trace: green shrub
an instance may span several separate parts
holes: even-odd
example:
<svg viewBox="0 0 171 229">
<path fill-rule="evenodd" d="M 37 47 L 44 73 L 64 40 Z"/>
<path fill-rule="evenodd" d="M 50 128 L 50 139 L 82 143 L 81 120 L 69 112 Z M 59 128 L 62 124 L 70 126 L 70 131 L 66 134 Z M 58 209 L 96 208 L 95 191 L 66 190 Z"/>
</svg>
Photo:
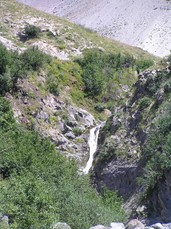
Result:
<svg viewBox="0 0 171 229">
<path fill-rule="evenodd" d="M 99 156 L 98 154 L 99 161 L 107 163 L 105 162 L 107 162 L 111 160 L 112 159 L 117 158 L 116 151 L 116 143 L 111 140 L 107 140 L 107 142 L 106 140 L 103 146 L 101 150 L 100 148 Z"/>
<path fill-rule="evenodd" d="M 136 69 L 138 72 L 142 71 L 148 68 L 154 64 L 154 61 L 150 59 L 146 59 L 140 58 L 142 59 L 138 59 L 135 61 Z"/>
<path fill-rule="evenodd" d="M 13 113 L 10 106 L 9 102 L 2 97 L 0 97 L 0 128 L 2 129 L 6 129 L 11 128 L 9 127 L 15 123 L 15 121 L 13 117 Z"/>
<path fill-rule="evenodd" d="M 56 77 L 52 75 L 48 76 L 46 79 L 46 83 L 47 89 L 48 89 L 50 93 L 54 94 L 56 96 L 60 95 L 59 94 L 59 85 L 58 81 Z"/>
<path fill-rule="evenodd" d="M 11 60 L 10 52 L 8 51 L 4 45 L 0 43 L 0 74 L 2 74 L 6 72 L 9 64 L 10 64 Z"/>
<path fill-rule="evenodd" d="M 43 65 L 47 63 L 49 64 L 51 62 L 51 58 L 49 55 L 45 54 L 42 52 L 36 47 L 34 47 L 27 49 L 24 53 L 20 54 L 17 52 L 8 51 L 4 46 L 0 44 L 0 95 L 5 95 L 5 93 L 11 91 L 11 92 L 17 90 L 17 85 L 18 79 L 22 78 L 27 77 L 28 71 L 36 71 L 40 68 L 44 66 Z"/>
<path fill-rule="evenodd" d="M 12 78 L 11 80 L 11 75 L 9 73 L 5 73 L 2 75 L 0 75 L 0 95 L 3 96 L 6 94 L 4 93 L 11 91 L 9 90 L 13 87 Z"/>
<path fill-rule="evenodd" d="M 127 86 L 133 83 L 135 79 L 134 78 L 134 70 L 135 68 L 143 70 L 147 68 L 153 64 L 153 61 L 150 59 L 139 59 L 137 60 L 132 56 L 128 54 L 124 54 L 119 53 L 115 54 L 103 52 L 97 49 L 90 49 L 85 51 L 82 59 L 75 60 L 81 66 L 82 70 L 82 78 L 85 85 L 84 90 L 87 96 L 93 97 L 104 96 L 105 101 L 112 100 L 117 96 L 113 96 L 114 92 L 121 84 L 126 82 Z M 131 77 L 131 79 L 128 80 L 128 77 Z"/>
<path fill-rule="evenodd" d="M 73 127 L 73 132 L 75 135 L 76 136 L 80 136 L 82 134 L 82 130 L 80 128 L 76 127 L 74 129 Z"/>
<path fill-rule="evenodd" d="M 49 63 L 51 61 L 51 57 L 48 55 L 39 50 L 38 47 L 34 47 L 27 49 L 22 55 L 21 53 L 21 58 L 25 67 L 26 70 L 32 70 L 36 71 L 37 70 L 41 67 L 46 63 Z"/>
<path fill-rule="evenodd" d="M 139 109 L 142 110 L 148 107 L 151 103 L 151 99 L 147 97 L 143 97 L 140 101 L 139 105 Z"/>
<path fill-rule="evenodd" d="M 40 34 L 41 31 L 39 27 L 32 25 L 26 25 L 24 29 L 24 34 L 27 39 L 38 38 Z"/>
<path fill-rule="evenodd" d="M 96 103 L 94 107 L 95 109 L 96 110 L 100 112 L 104 111 L 105 108 L 106 110 L 106 104 L 102 103 L 97 103 L 97 105 Z"/>
</svg>

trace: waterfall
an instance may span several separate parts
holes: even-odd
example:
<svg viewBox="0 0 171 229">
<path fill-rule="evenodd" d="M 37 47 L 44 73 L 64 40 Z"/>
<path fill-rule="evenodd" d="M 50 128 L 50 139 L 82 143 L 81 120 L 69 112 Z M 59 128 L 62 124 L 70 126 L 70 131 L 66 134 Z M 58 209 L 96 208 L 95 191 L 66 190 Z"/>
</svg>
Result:
<svg viewBox="0 0 171 229">
<path fill-rule="evenodd" d="M 89 148 L 90 149 L 89 154 L 89 158 L 87 162 L 86 166 L 83 170 L 84 173 L 87 174 L 88 174 L 89 171 L 92 166 L 94 158 L 94 153 L 96 152 L 97 148 L 98 138 L 99 132 L 101 125 L 99 125 L 95 127 L 90 130 L 90 134 L 88 142 Z"/>
</svg>

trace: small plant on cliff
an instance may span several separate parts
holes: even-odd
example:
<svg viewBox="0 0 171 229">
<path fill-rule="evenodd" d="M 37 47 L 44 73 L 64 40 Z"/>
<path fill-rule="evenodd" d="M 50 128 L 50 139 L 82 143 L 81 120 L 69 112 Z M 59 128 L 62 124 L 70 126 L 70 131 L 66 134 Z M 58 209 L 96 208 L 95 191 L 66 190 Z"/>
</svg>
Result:
<svg viewBox="0 0 171 229">
<path fill-rule="evenodd" d="M 59 83 L 57 78 L 55 77 L 53 76 L 55 75 L 49 75 L 51 76 L 47 76 L 46 80 L 46 84 L 47 88 L 48 89 L 50 93 L 54 94 L 56 96 L 60 95 L 59 94 Z"/>
<path fill-rule="evenodd" d="M 41 31 L 39 27 L 32 25 L 26 25 L 24 29 L 24 34 L 27 39 L 36 38 L 38 38 L 40 34 Z"/>
<path fill-rule="evenodd" d="M 75 136 L 80 136 L 82 134 L 82 130 L 80 128 L 76 127 L 73 129 L 73 134 L 74 132 Z"/>
<path fill-rule="evenodd" d="M 147 97 L 145 97 L 141 99 L 139 105 L 139 109 L 142 110 L 146 108 L 150 105 L 151 101 L 151 99 Z"/>
</svg>

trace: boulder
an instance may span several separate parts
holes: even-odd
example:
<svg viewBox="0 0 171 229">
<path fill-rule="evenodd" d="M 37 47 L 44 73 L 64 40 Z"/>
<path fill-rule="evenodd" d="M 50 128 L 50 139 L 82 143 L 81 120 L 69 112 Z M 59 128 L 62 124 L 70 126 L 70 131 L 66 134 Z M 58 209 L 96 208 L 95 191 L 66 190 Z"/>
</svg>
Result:
<svg viewBox="0 0 171 229">
<path fill-rule="evenodd" d="M 82 125 L 87 126 L 85 127 L 90 127 L 95 125 L 95 120 L 93 116 L 88 112 L 85 110 L 79 108 L 73 107 L 69 107 L 68 111 L 70 116 L 70 118 L 71 118 L 76 121 L 82 123 Z"/>
<path fill-rule="evenodd" d="M 123 223 L 112 222 L 111 225 L 111 229 L 125 229 L 125 227 Z"/>
<path fill-rule="evenodd" d="M 136 219 L 132 219 L 131 222 L 130 220 L 126 226 L 126 229 L 144 229 L 145 228 L 143 224 L 138 220 Z"/>
<path fill-rule="evenodd" d="M 59 222 L 54 224 L 51 226 L 51 229 L 71 229 L 71 227 L 67 224 L 63 222 Z"/>
<path fill-rule="evenodd" d="M 171 223 L 167 223 L 169 224 L 163 224 L 164 229 L 171 229 Z"/>
<path fill-rule="evenodd" d="M 1 213 L 0 214 L 0 228 L 5 228 L 3 229 L 8 228 L 9 228 L 9 220 L 8 216 L 4 215 Z"/>
<path fill-rule="evenodd" d="M 88 229 L 109 229 L 109 227 L 106 227 L 102 225 L 97 225 Z"/>
<path fill-rule="evenodd" d="M 39 111 L 36 117 L 38 119 L 45 120 L 43 121 L 50 122 L 50 115 L 46 112 L 41 110 L 40 113 Z"/>
<path fill-rule="evenodd" d="M 65 134 L 66 137 L 70 139 L 75 139 L 75 135 L 71 132 L 69 132 Z"/>
<path fill-rule="evenodd" d="M 111 116 L 112 114 L 110 110 L 106 109 L 104 109 L 104 113 L 107 118 Z"/>
<path fill-rule="evenodd" d="M 156 229 L 164 229 L 163 225 L 161 223 L 157 223 L 150 226 L 153 228 Z"/>
</svg>

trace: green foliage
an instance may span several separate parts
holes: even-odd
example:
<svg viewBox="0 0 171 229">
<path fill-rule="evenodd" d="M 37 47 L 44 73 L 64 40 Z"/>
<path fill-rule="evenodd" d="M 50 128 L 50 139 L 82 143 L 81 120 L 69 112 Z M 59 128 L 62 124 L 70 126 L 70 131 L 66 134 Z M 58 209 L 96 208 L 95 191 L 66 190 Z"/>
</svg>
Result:
<svg viewBox="0 0 171 229">
<path fill-rule="evenodd" d="M 98 154 L 99 161 L 104 162 L 106 163 L 115 158 L 117 158 L 116 151 L 116 143 L 114 142 L 110 139 L 108 140 L 106 140 L 101 150 L 100 151 L 99 156 Z"/>
<path fill-rule="evenodd" d="M 26 25 L 24 29 L 24 34 L 27 39 L 38 38 L 40 34 L 41 31 L 39 27 L 32 25 Z"/>
<path fill-rule="evenodd" d="M 28 71 L 36 71 L 40 68 L 44 66 L 43 65 L 47 63 L 49 64 L 51 62 L 51 58 L 50 56 L 45 54 L 39 50 L 38 49 L 37 47 L 33 47 L 28 49 L 21 54 L 17 52 L 8 51 L 4 46 L 0 44 L 0 95 L 5 95 L 6 92 L 12 91 L 17 89 L 17 85 L 18 79 L 20 79 L 26 77 L 28 73 Z"/>
<path fill-rule="evenodd" d="M 143 97 L 140 101 L 139 105 L 139 109 L 142 110 L 148 107 L 151 103 L 151 99 L 148 97 Z"/>
<path fill-rule="evenodd" d="M 43 179 L 38 177 L 34 177 L 34 174 L 27 172 L 27 175 L 23 174 L 19 176 L 16 176 L 10 179 L 10 180 L 6 185 L 2 185 L 1 188 L 0 201 L 1 199 L 1 210 L 2 210 L 10 215 L 10 219 L 12 223 L 10 228 L 40 228 L 44 229 L 48 228 L 51 223 L 59 220 L 59 213 L 58 215 L 59 210 L 57 205 L 54 205 L 55 199 L 55 189 L 52 189 L 52 186 L 49 186 L 48 182 L 44 181 Z"/>
<path fill-rule="evenodd" d="M 70 225 L 73 229 L 77 229 L 88 228 L 93 225 L 100 224 L 108 224 L 113 221 L 120 221 L 125 219 L 125 215 L 121 209 L 121 203 L 114 193 L 114 199 L 107 200 L 107 197 L 100 197 L 90 185 L 89 177 L 78 174 L 78 169 L 74 161 L 69 160 L 56 151 L 54 146 L 46 139 L 42 138 L 37 134 L 31 131 L 27 130 L 16 124 L 13 120 L 11 111 L 9 105 L 5 100 L 0 99 L 0 108 L 2 120 L 0 120 L 1 125 L 0 134 L 0 153 L 1 157 L 0 164 L 0 172 L 4 179 L 3 181 L 0 181 L 0 212 L 9 216 L 10 222 L 10 228 L 20 229 L 23 228 L 50 228 L 50 225 L 59 221 L 64 221 Z M 3 124 L 8 122 L 8 126 Z"/>
<path fill-rule="evenodd" d="M 9 127 L 15 123 L 15 121 L 13 117 L 13 113 L 10 106 L 9 102 L 7 102 L 4 98 L 0 97 L 0 128 L 3 129 L 8 129 Z"/>
<path fill-rule="evenodd" d="M 95 110 L 96 110 L 100 112 L 104 111 L 105 108 L 106 110 L 106 104 L 102 103 L 99 103 L 95 104 L 95 108 L 94 106 Z"/>
<path fill-rule="evenodd" d="M 0 74 L 4 74 L 7 70 L 7 68 L 11 60 L 10 56 L 10 52 L 7 50 L 5 46 L 0 43 Z"/>
<path fill-rule="evenodd" d="M 84 97 L 84 92 L 82 91 L 83 83 L 81 75 L 82 71 L 79 65 L 76 63 L 68 61 L 64 61 L 66 62 L 59 60 L 55 59 L 48 65 L 47 69 L 48 73 L 47 74 L 46 83 L 47 87 L 51 93 L 56 94 L 55 90 L 59 91 L 58 88 L 60 88 L 62 92 L 62 88 L 63 90 L 64 86 L 68 86 L 70 87 L 70 91 L 72 98 L 75 103 L 79 103 L 83 101 Z"/>
<path fill-rule="evenodd" d="M 54 94 L 56 96 L 60 95 L 59 94 L 59 85 L 58 81 L 56 77 L 52 75 L 51 75 L 47 77 L 46 81 L 47 89 L 48 89 L 50 93 Z"/>
<path fill-rule="evenodd" d="M 144 70 L 148 68 L 154 64 L 154 61 L 151 59 L 145 59 L 142 58 L 138 59 L 135 61 L 136 69 L 138 72 L 144 71 Z"/>
<path fill-rule="evenodd" d="M 142 59 L 144 60 L 139 59 L 137 60 L 132 56 L 128 54 L 124 55 L 119 54 L 114 54 L 103 52 L 97 49 L 89 49 L 84 52 L 84 58 L 76 60 L 82 68 L 82 78 L 85 85 L 84 90 L 87 96 L 99 98 L 100 101 L 101 97 L 106 103 L 110 100 L 114 101 L 113 100 L 118 96 L 115 92 L 120 86 L 120 84 L 125 84 L 129 86 L 134 82 L 134 69 L 138 68 L 143 70 L 148 67 L 154 63 L 150 60 Z"/>
<path fill-rule="evenodd" d="M 39 47 L 34 47 L 27 49 L 22 55 L 21 53 L 21 58 L 25 67 L 26 70 L 32 70 L 36 71 L 37 70 L 41 67 L 46 63 L 50 63 L 51 59 L 51 57 L 50 56 L 45 54 L 41 51 L 37 48 Z"/>
<path fill-rule="evenodd" d="M 144 174 L 142 178 L 139 178 L 139 180 L 144 189 L 145 196 L 146 195 L 147 195 L 154 189 L 160 179 L 161 180 L 163 177 L 165 172 L 171 169 L 170 157 L 171 147 L 171 118 L 170 113 L 171 115 L 171 108 L 169 104 L 165 109 L 162 115 L 156 122 L 153 128 L 149 134 L 148 137 L 147 141 L 146 146 L 143 150 L 142 159 L 146 161 L 147 163 L 144 170 Z"/>
<path fill-rule="evenodd" d="M 73 127 L 73 132 L 75 136 L 80 136 L 82 134 L 82 130 L 80 128 L 76 127 L 74 129 Z"/>
<path fill-rule="evenodd" d="M 0 95 L 3 95 L 4 96 L 6 92 L 10 91 L 10 89 L 11 89 L 13 85 L 10 73 L 9 72 L 7 73 L 2 74 L 4 75 L 0 75 Z"/>
</svg>

